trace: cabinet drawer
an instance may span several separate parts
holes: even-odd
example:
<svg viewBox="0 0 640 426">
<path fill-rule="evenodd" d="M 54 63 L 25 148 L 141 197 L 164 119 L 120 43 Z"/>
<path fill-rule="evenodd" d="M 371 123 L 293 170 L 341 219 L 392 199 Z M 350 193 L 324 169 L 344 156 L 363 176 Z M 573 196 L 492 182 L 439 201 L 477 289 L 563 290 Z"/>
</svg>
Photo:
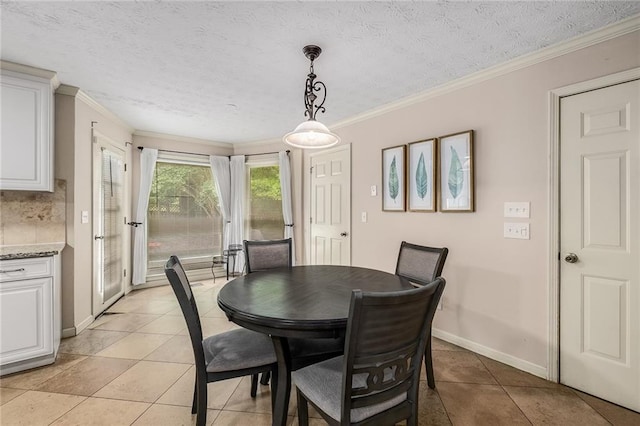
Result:
<svg viewBox="0 0 640 426">
<path fill-rule="evenodd" d="M 8 260 L 0 261 L 0 282 L 12 281 L 32 278 L 52 276 L 53 274 L 53 257 L 43 257 L 39 258 L 35 258 Z"/>
</svg>

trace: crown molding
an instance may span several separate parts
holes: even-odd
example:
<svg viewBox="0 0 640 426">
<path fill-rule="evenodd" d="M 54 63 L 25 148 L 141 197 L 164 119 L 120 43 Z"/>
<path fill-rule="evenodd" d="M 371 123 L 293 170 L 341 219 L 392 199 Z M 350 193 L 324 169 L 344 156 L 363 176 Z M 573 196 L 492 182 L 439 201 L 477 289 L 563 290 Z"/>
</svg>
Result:
<svg viewBox="0 0 640 426">
<path fill-rule="evenodd" d="M 373 109 L 344 120 L 334 123 L 329 127 L 333 129 L 347 126 L 425 101 L 457 90 L 549 60 L 593 45 L 640 30 L 640 13 L 613 24 L 587 33 L 491 67 L 409 96 Z"/>
<path fill-rule="evenodd" d="M 53 71 L 34 67 L 3 60 L 0 60 L 0 68 L 4 71 L 8 71 L 27 75 L 41 79 L 49 80 L 52 90 L 56 90 L 60 85 L 60 83 L 57 77 L 57 73 Z"/>
<path fill-rule="evenodd" d="M 96 101 L 87 94 L 77 87 L 63 84 L 61 84 L 56 91 L 56 94 L 71 96 L 81 101 L 102 115 L 113 121 L 119 125 L 125 128 L 128 133 L 133 133 L 135 129 L 126 122 Z"/>
<path fill-rule="evenodd" d="M 135 130 L 133 133 L 134 136 L 138 136 L 169 140 L 188 143 L 192 143 L 202 145 L 218 147 L 222 148 L 233 149 L 234 145 L 231 143 L 207 140 L 203 139 L 168 134 L 160 133 L 149 131 Z"/>
</svg>

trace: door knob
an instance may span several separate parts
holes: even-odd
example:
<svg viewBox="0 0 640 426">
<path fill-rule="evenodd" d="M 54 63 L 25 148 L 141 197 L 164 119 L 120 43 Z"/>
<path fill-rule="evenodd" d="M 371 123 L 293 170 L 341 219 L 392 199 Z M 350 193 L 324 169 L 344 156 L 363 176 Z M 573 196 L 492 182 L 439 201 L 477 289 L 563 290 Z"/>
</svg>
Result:
<svg viewBox="0 0 640 426">
<path fill-rule="evenodd" d="M 339 235 L 343 237 L 349 236 L 348 235 L 348 233 L 347 232 L 343 232 Z"/>
<path fill-rule="evenodd" d="M 578 257 L 575 253 L 570 253 L 566 255 L 564 259 L 566 263 L 574 263 L 578 262 L 579 258 Z"/>
<path fill-rule="evenodd" d="M 94 236 L 94 240 L 100 240 L 104 239 L 104 236 L 96 236 L 98 235 Z"/>
</svg>

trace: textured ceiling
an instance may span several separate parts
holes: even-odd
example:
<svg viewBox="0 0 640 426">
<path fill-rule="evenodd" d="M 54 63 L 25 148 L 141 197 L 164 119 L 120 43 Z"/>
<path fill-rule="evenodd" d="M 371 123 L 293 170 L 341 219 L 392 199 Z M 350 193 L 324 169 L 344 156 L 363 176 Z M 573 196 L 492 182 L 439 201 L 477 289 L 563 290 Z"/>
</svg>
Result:
<svg viewBox="0 0 640 426">
<path fill-rule="evenodd" d="M 2 2 L 1 7 L 1 59 L 56 71 L 60 82 L 78 87 L 136 129 L 233 143 L 277 139 L 304 119 L 303 90 L 309 63 L 300 50 L 307 44 L 318 44 L 324 50 L 314 66 L 319 79 L 328 86 L 327 112 L 317 118 L 329 125 L 416 93 L 640 13 L 639 1 L 580 2 L 162 2 Z"/>
</svg>

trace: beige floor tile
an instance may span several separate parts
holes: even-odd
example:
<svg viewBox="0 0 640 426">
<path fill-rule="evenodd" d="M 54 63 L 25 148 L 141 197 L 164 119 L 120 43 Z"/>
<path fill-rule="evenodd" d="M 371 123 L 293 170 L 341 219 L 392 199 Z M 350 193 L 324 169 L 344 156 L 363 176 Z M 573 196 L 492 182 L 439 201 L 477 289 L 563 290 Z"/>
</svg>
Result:
<svg viewBox="0 0 640 426">
<path fill-rule="evenodd" d="M 572 425 L 581 426 L 588 425 L 592 426 L 607 425 L 610 423 L 573 392 L 567 388 L 556 388 L 508 387 L 504 386 L 505 390 L 533 424 L 550 424 L 568 426 Z"/>
<path fill-rule="evenodd" d="M 41 384 L 37 389 L 40 391 L 89 396 L 96 392 L 135 364 L 136 360 L 98 357 L 88 357 L 88 358 Z"/>
<path fill-rule="evenodd" d="M 423 426 L 429 425 L 432 426 L 450 426 L 451 422 L 448 416 L 438 393 L 434 390 L 430 389 L 425 381 L 420 381 L 419 396 L 418 402 L 419 406 L 418 411 L 418 425 Z"/>
<path fill-rule="evenodd" d="M 91 329 L 101 330 L 124 331 L 132 332 L 157 319 L 161 316 L 159 315 L 144 314 L 132 313 L 126 313 L 122 314 L 104 315 L 88 327 Z"/>
<path fill-rule="evenodd" d="M 72 409 L 52 424 L 52 426 L 129 426 L 151 405 L 147 403 L 97 398 L 88 398 Z"/>
<path fill-rule="evenodd" d="M 270 386 L 267 386 L 259 384 L 256 398 L 250 398 L 251 377 L 247 376 L 242 378 L 240 383 L 225 406 L 223 410 L 257 413 L 271 413 L 271 397 Z M 295 416 L 297 408 L 295 388 L 292 386 L 289 404 L 288 415 Z"/>
<path fill-rule="evenodd" d="M 322 419 L 318 418 L 314 418 L 310 416 L 308 420 L 308 422 L 309 426 L 325 426 L 328 424 Z M 291 426 L 299 426 L 299 424 L 298 417 L 294 417 Z"/>
<path fill-rule="evenodd" d="M 125 400 L 147 402 L 154 402 L 182 376 L 190 366 L 183 364 L 178 364 L 144 361 L 140 361 L 93 395 L 96 397 L 119 399 Z"/>
<path fill-rule="evenodd" d="M 26 392 L 26 390 L 20 389 L 4 388 L 0 388 L 0 405 L 3 405 L 8 402 L 20 395 Z"/>
<path fill-rule="evenodd" d="M 195 367 L 191 366 L 188 371 L 157 400 L 157 403 L 171 405 L 187 406 L 191 408 L 195 381 Z M 223 408 L 241 381 L 240 377 L 216 382 L 209 383 L 207 387 L 207 408 L 219 410 Z M 250 398 L 249 393 L 246 397 Z"/>
<path fill-rule="evenodd" d="M 86 358 L 86 356 L 69 354 L 65 354 L 59 353 L 54 364 L 24 371 L 5 376 L 0 379 L 0 387 L 23 389 L 35 389 L 44 382 L 61 373 Z"/>
<path fill-rule="evenodd" d="M 436 381 L 464 383 L 487 384 L 498 384 L 491 374 L 479 359 L 476 354 L 470 352 L 452 351 L 434 351 L 432 352 L 434 371 Z"/>
<path fill-rule="evenodd" d="M 131 333 L 130 335 L 122 339 L 96 354 L 96 356 L 132 359 L 143 359 L 171 338 L 169 335 L 137 333 Z"/>
<path fill-rule="evenodd" d="M 235 323 L 230 322 L 227 318 L 211 317 L 201 317 L 201 323 L 203 336 L 205 337 L 231 330 Z M 185 327 L 185 329 L 177 333 L 183 335 L 188 335 L 188 331 Z"/>
<path fill-rule="evenodd" d="M 2 406 L 1 424 L 14 426 L 25 425 L 34 426 L 41 425 L 48 425 L 55 420 L 82 402 L 86 398 L 78 396 L 32 391 L 28 391 Z"/>
<path fill-rule="evenodd" d="M 183 330 L 186 330 L 186 324 L 183 316 L 164 315 L 135 331 L 137 332 L 146 333 L 166 334 L 174 335 Z"/>
<path fill-rule="evenodd" d="M 194 364 L 194 357 L 193 348 L 189 336 L 182 335 L 178 335 L 172 337 L 147 356 L 144 360 L 156 361 L 160 361 L 180 363 L 190 364 Z"/>
<path fill-rule="evenodd" d="M 73 337 L 63 339 L 61 342 L 59 351 L 65 353 L 89 355 L 93 355 L 121 339 L 128 336 L 129 332 L 102 330 L 86 329 L 78 335 Z"/>
<path fill-rule="evenodd" d="M 450 343 L 440 339 L 433 337 L 432 338 L 432 350 L 451 351 L 456 351 L 469 352 L 468 350 Z"/>
<path fill-rule="evenodd" d="M 226 313 L 217 305 L 203 314 L 201 314 L 201 316 L 206 317 L 223 318 L 227 319 Z"/>
<path fill-rule="evenodd" d="M 196 425 L 196 415 L 191 413 L 191 407 L 175 406 L 169 405 L 153 404 L 144 414 L 133 423 L 133 426 L 156 426 L 161 425 L 184 426 L 189 426 Z M 218 410 L 207 410 L 206 425 L 211 425 L 219 414 Z"/>
<path fill-rule="evenodd" d="M 573 389 L 576 394 L 605 418 L 614 426 L 640 425 L 640 413 L 633 411 L 592 396 Z"/>
<path fill-rule="evenodd" d="M 503 425 L 507 426 L 518 425 L 529 425 L 530 423 L 506 392 L 499 385 L 490 385 L 459 383 L 448 383 L 442 382 L 437 385 L 440 398 L 453 425 Z"/>
<path fill-rule="evenodd" d="M 169 299 L 164 299 L 158 300 L 152 299 L 142 303 L 134 310 L 131 312 L 150 314 L 163 315 L 179 306 L 176 297 Z"/>
<path fill-rule="evenodd" d="M 270 426 L 272 420 L 270 414 L 252 413 L 247 413 L 232 411 L 221 411 L 213 423 L 214 426 L 245 426 L 249 425 L 254 426 Z M 294 417 L 289 417 L 287 421 L 287 425 L 293 425 Z"/>
<path fill-rule="evenodd" d="M 558 384 L 541 378 L 499 362 L 480 355 L 477 356 L 485 366 L 499 383 L 504 386 L 522 386 L 541 387 L 554 388 L 558 387 Z"/>
</svg>

